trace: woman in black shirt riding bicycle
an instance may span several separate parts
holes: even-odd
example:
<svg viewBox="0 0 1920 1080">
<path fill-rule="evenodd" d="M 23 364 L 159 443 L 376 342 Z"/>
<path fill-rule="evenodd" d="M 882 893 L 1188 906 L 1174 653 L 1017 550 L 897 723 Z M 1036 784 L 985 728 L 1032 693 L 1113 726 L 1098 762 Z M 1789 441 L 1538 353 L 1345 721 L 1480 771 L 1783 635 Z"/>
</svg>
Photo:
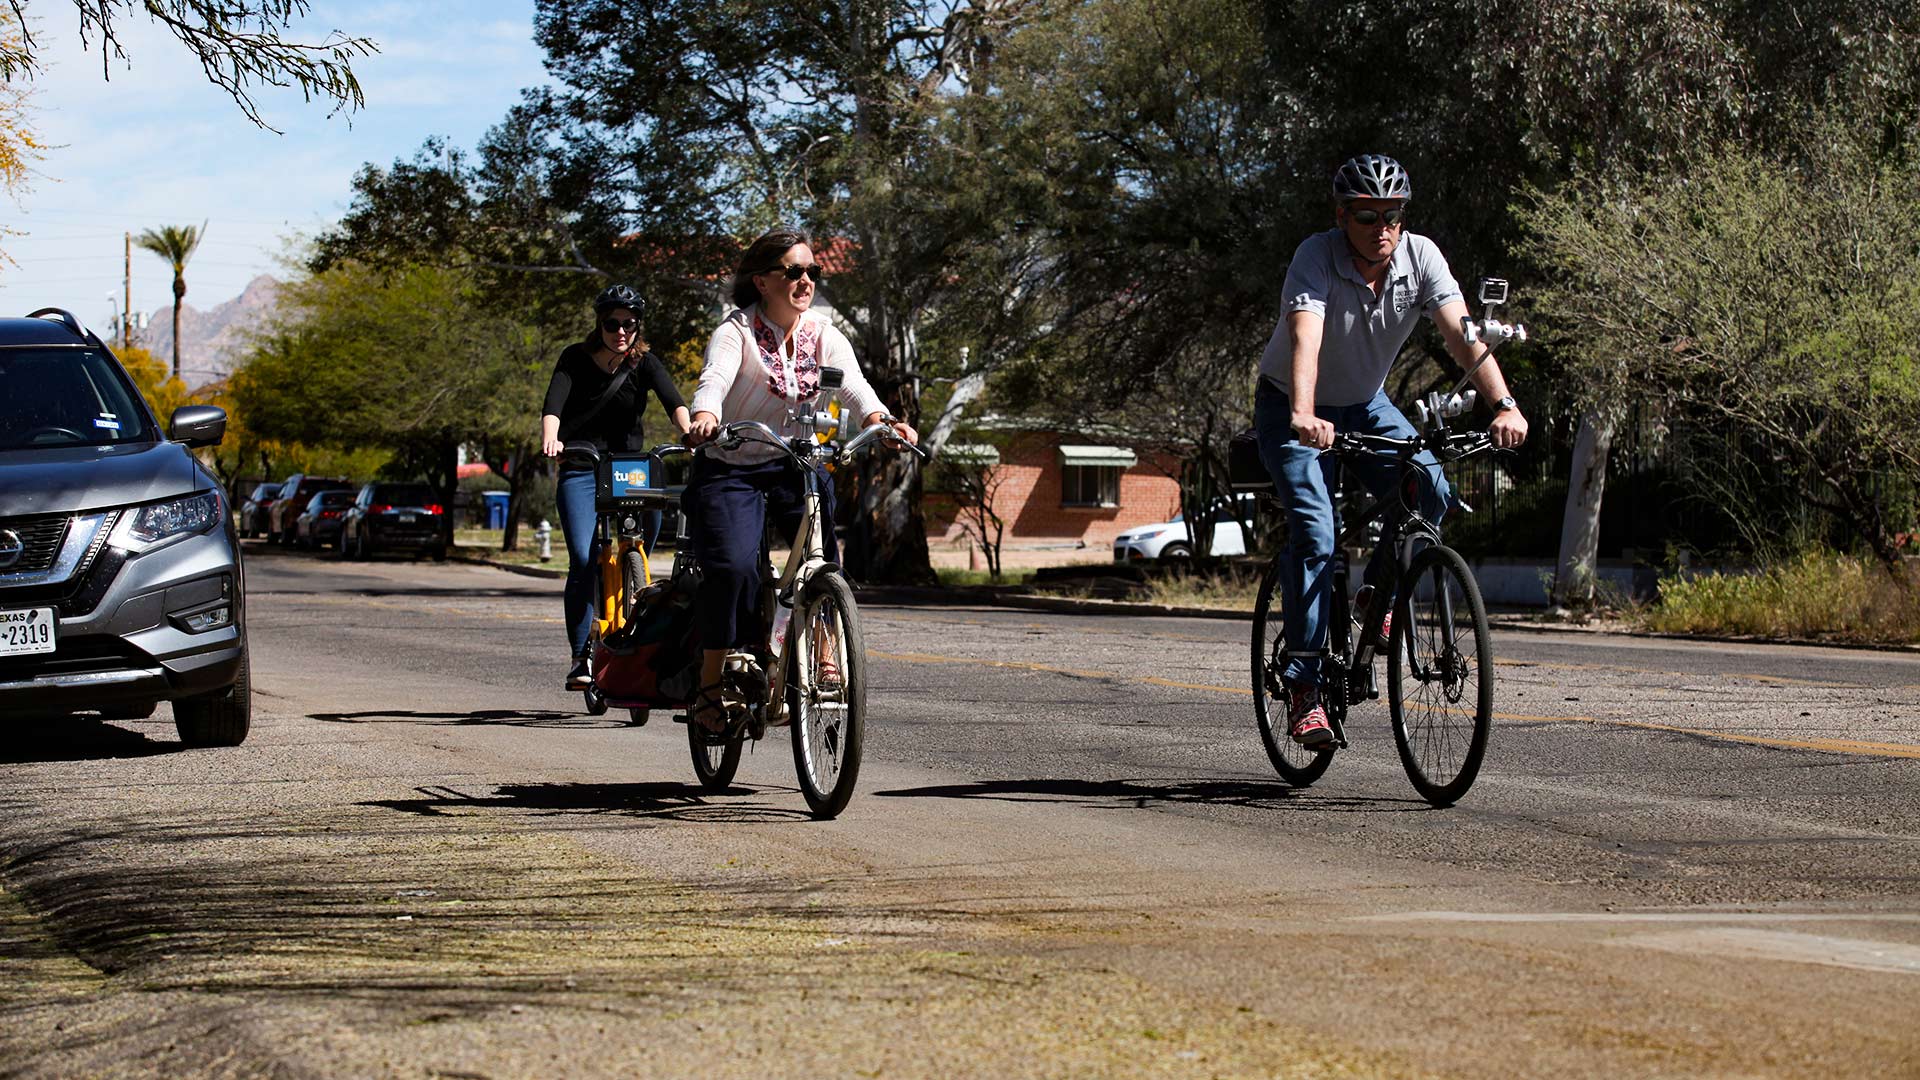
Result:
<svg viewBox="0 0 1920 1080">
<path fill-rule="evenodd" d="M 646 301 L 628 285 L 615 285 L 598 294 L 594 303 L 596 326 L 586 339 L 566 347 L 557 361 L 544 402 L 541 436 L 543 454 L 556 458 L 567 441 L 591 441 L 601 453 L 646 450 L 643 422 L 647 391 L 651 389 L 682 435 L 691 427 L 686 405 L 659 358 L 650 352 L 639 328 Z M 596 520 L 594 471 L 587 467 L 562 464 L 556 497 L 570 561 L 564 593 L 565 622 L 574 663 L 565 681 L 567 690 L 584 689 L 590 682 L 588 637 L 596 612 L 597 577 L 592 548 Z M 658 511 L 651 513 L 644 527 L 644 545 L 651 552 L 662 522 Z"/>
</svg>

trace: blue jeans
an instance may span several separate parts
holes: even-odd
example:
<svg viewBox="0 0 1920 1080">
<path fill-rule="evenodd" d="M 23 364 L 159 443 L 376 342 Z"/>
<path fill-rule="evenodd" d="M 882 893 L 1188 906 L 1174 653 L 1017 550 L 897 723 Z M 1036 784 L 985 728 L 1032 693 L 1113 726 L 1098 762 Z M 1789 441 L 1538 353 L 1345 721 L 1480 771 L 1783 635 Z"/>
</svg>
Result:
<svg viewBox="0 0 1920 1080">
<path fill-rule="evenodd" d="M 1318 685 L 1322 678 L 1319 654 L 1327 647 L 1334 549 L 1338 531 L 1330 495 L 1336 457 L 1301 444 L 1292 428 L 1290 397 L 1263 377 L 1256 393 L 1254 415 L 1261 456 L 1286 511 L 1289 529 L 1288 547 L 1280 575 L 1283 628 L 1289 660 L 1283 675 L 1289 682 Z M 1382 390 L 1364 405 L 1316 407 L 1315 415 L 1334 424 L 1335 430 L 1406 438 L 1417 432 Z M 1434 456 L 1424 451 L 1414 459 L 1424 466 L 1420 497 L 1421 514 L 1438 525 L 1451 502 L 1451 491 Z M 1349 459 L 1348 468 L 1376 498 L 1392 493 L 1400 477 L 1396 461 L 1383 457 Z M 1366 583 L 1379 584 L 1395 554 L 1385 546 L 1375 549 L 1363 576 Z"/>
<path fill-rule="evenodd" d="M 556 492 L 561 525 L 569 557 L 569 568 L 564 589 L 564 618 L 571 654 L 578 656 L 586 652 L 592 625 L 598 613 L 599 576 L 594 539 L 597 521 L 595 474 L 590 469 L 561 471 Z M 643 545 L 650 555 L 662 524 L 662 514 L 658 511 L 646 511 L 643 516 Z"/>
</svg>

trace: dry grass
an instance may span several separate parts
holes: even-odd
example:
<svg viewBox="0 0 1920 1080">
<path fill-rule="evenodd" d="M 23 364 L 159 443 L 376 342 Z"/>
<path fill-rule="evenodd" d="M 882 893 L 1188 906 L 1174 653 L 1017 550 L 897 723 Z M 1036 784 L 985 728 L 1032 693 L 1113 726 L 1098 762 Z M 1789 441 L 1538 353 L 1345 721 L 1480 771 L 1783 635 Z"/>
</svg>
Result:
<svg viewBox="0 0 1920 1080">
<path fill-rule="evenodd" d="M 1920 644 L 1920 569 L 1910 566 L 1898 576 L 1876 563 L 1816 550 L 1748 573 L 1719 573 L 1662 579 L 1659 600 L 1639 610 L 1638 620 L 1648 629 L 1666 632 L 1744 635 L 1890 644 Z"/>
</svg>

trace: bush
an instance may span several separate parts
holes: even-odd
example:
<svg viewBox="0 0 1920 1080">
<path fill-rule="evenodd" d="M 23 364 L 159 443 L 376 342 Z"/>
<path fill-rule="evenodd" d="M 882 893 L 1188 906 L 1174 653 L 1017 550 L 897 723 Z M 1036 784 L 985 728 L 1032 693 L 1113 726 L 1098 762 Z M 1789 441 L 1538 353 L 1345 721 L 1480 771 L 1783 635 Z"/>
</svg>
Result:
<svg viewBox="0 0 1920 1080">
<path fill-rule="evenodd" d="M 1790 560 L 1763 567 L 1751 573 L 1720 573 L 1662 578 L 1659 599 L 1640 614 L 1645 627 L 1656 631 L 1831 639 L 1875 643 L 1920 643 L 1920 570 L 1910 565 L 1894 572 L 1877 563 L 1823 551 L 1810 551 Z"/>
</svg>

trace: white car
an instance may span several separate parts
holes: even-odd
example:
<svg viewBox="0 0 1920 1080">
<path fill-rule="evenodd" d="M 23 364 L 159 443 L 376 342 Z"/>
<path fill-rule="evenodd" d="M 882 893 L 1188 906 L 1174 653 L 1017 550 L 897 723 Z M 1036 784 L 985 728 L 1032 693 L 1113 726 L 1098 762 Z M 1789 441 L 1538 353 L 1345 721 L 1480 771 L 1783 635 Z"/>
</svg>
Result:
<svg viewBox="0 0 1920 1080">
<path fill-rule="evenodd" d="M 1183 515 L 1176 514 L 1171 521 L 1129 529 L 1114 538 L 1114 562 L 1160 559 L 1166 560 L 1183 559 L 1192 557 L 1192 544 Z M 1221 501 L 1211 512 L 1214 516 L 1212 555 L 1218 557 L 1243 555 L 1247 552 L 1244 528 L 1240 520 L 1236 519 L 1232 505 Z M 1250 514 L 1251 508 L 1250 504 L 1242 508 Z"/>
</svg>

